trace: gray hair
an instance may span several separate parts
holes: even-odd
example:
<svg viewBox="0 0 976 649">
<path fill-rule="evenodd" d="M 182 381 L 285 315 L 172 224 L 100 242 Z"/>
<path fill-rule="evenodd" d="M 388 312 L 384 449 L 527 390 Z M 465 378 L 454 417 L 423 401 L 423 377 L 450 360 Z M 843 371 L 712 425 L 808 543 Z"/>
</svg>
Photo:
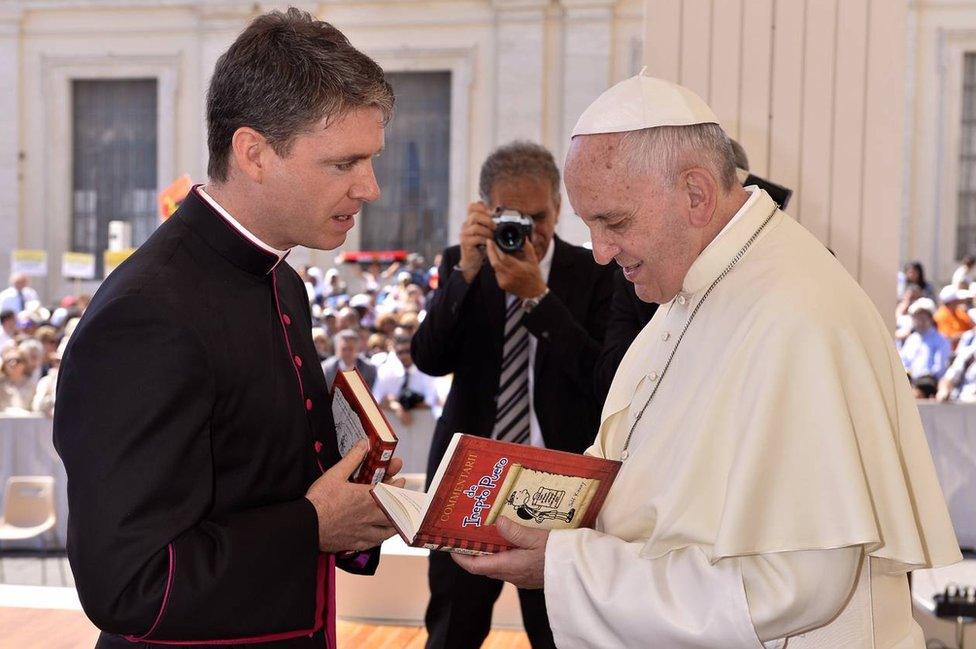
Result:
<svg viewBox="0 0 976 649">
<path fill-rule="evenodd" d="M 550 184 L 554 199 L 558 202 L 560 189 L 560 172 L 551 152 L 541 145 L 526 141 L 514 141 L 495 149 L 482 164 L 479 181 L 479 190 L 482 200 L 487 203 L 492 189 L 496 182 L 526 176 L 537 178 Z"/>
<path fill-rule="evenodd" d="M 730 144 L 732 148 L 736 167 L 745 171 L 749 171 L 749 164 L 748 157 L 744 148 L 737 140 L 729 138 Z"/>
<path fill-rule="evenodd" d="M 41 356 L 44 351 L 43 344 L 38 340 L 34 338 L 29 338 L 20 342 L 18 346 L 21 351 L 25 354 Z"/>
<path fill-rule="evenodd" d="M 725 191 L 732 189 L 738 183 L 736 175 L 736 161 L 731 141 L 718 124 L 697 124 L 688 126 L 663 126 L 627 132 L 620 141 L 620 154 L 629 158 L 630 168 L 636 172 L 659 173 L 667 184 L 673 187 L 682 171 L 695 166 L 704 167 L 712 172 Z"/>
<path fill-rule="evenodd" d="M 208 174 L 215 182 L 225 182 L 227 178 L 232 138 L 238 128 L 250 127 L 263 135 L 279 156 L 287 155 L 296 136 L 324 118 L 338 118 L 357 108 L 375 107 L 381 109 L 385 122 L 391 118 L 394 102 L 392 88 L 385 79 L 383 70 L 370 58 L 352 46 L 344 34 L 329 23 L 316 20 L 306 12 L 291 7 L 285 12 L 275 11 L 256 17 L 217 62 L 207 96 L 208 145 L 209 151 Z"/>
<path fill-rule="evenodd" d="M 354 340 L 358 342 L 361 342 L 360 334 L 355 330 L 346 328 L 338 332 L 334 336 L 334 347 L 337 351 L 341 340 Z"/>
</svg>

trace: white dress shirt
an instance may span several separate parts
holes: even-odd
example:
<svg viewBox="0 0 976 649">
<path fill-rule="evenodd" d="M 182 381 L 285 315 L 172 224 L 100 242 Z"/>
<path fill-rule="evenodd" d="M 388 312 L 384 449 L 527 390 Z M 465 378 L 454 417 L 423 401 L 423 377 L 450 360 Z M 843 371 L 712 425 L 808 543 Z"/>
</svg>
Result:
<svg viewBox="0 0 976 649">
<path fill-rule="evenodd" d="M 12 286 L 0 291 L 0 312 L 5 311 L 11 311 L 16 314 L 27 308 L 27 305 L 32 302 L 39 302 L 39 296 L 35 289 L 28 286 L 24 288 L 21 292 L 23 300 L 23 308 L 21 305 L 21 297 L 18 293 L 17 289 Z"/>
<path fill-rule="evenodd" d="M 530 445 L 544 448 L 545 445 L 534 404 L 534 370 L 537 348 L 537 338 L 529 332 L 529 363 L 528 367 L 529 379 L 530 425 Z M 551 239 L 546 252 L 539 264 L 541 274 L 544 282 L 548 284 L 554 252 L 554 239 Z"/>
<path fill-rule="evenodd" d="M 373 391 L 375 400 L 380 403 L 388 396 L 396 397 L 399 393 L 404 384 L 405 375 L 407 378 L 406 387 L 415 392 L 424 396 L 424 401 L 427 405 L 432 407 L 437 404 L 437 392 L 433 377 L 425 374 L 412 364 L 409 368 L 405 369 L 402 363 L 394 356 L 378 368 L 376 381 Z"/>
</svg>

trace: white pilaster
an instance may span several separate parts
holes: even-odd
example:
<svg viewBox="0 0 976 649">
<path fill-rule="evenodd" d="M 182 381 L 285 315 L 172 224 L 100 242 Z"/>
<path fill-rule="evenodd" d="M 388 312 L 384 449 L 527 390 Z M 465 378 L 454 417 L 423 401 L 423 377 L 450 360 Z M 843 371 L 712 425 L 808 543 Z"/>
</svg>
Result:
<svg viewBox="0 0 976 649">
<path fill-rule="evenodd" d="M 558 147 L 552 151 L 559 161 L 564 160 L 573 127 L 584 109 L 611 85 L 611 75 L 613 59 L 613 40 L 614 10 L 618 0 L 560 0 L 564 11 L 563 28 L 563 56 L 562 135 Z M 560 236 L 572 243 L 579 244 L 589 240 L 589 232 L 581 220 L 574 216 L 568 201 L 564 196 L 562 212 L 558 229 Z"/>
<path fill-rule="evenodd" d="M 547 0 L 492 0 L 496 19 L 495 40 L 495 91 L 493 99 L 495 110 L 495 145 L 503 144 L 515 139 L 523 139 L 541 143 L 544 137 L 543 123 L 545 77 L 545 32 Z"/>
<path fill-rule="evenodd" d="M 20 54 L 21 24 L 22 13 L 18 2 L 0 11 L 0 280 L 5 283 L 10 266 L 10 251 L 20 245 L 21 207 L 21 126 L 19 110 L 21 58 Z"/>
<path fill-rule="evenodd" d="M 200 132 L 203 136 L 200 140 L 199 168 L 190 172 L 195 182 L 207 182 L 206 172 L 208 158 L 206 116 L 206 96 L 217 60 L 224 53 L 257 13 L 252 13 L 252 5 L 245 3 L 234 3 L 223 0 L 200 0 L 198 6 L 199 58 L 198 78 L 201 85 L 196 94 L 198 98 L 198 115 Z"/>
</svg>

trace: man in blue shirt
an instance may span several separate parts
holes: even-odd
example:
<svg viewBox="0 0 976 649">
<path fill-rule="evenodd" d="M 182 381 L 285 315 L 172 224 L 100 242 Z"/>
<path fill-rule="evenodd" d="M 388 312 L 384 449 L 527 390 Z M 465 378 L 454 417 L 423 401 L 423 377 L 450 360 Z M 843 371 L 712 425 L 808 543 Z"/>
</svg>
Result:
<svg viewBox="0 0 976 649">
<path fill-rule="evenodd" d="M 903 363 L 913 381 L 924 376 L 932 376 L 937 379 L 941 378 L 948 366 L 951 355 L 951 346 L 948 340 L 938 332 L 934 323 L 933 314 L 936 309 L 934 301 L 928 298 L 919 298 L 908 309 L 913 321 L 913 332 L 906 339 L 900 352 Z"/>
</svg>

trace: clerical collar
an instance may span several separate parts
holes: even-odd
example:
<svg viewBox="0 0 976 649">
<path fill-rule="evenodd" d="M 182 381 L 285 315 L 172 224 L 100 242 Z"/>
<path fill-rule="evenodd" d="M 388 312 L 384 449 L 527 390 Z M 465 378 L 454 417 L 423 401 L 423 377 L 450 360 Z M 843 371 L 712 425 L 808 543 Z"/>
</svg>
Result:
<svg viewBox="0 0 976 649">
<path fill-rule="evenodd" d="M 280 263 L 289 254 L 290 250 L 281 251 L 267 244 L 260 239 L 246 228 L 238 221 L 210 195 L 205 191 L 202 185 L 196 188 L 201 197 L 234 228 L 255 245 L 265 251 L 277 256 Z"/>
<path fill-rule="evenodd" d="M 758 226 L 769 214 L 776 204 L 764 190 L 754 186 L 744 188 L 751 195 L 748 199 L 713 240 L 705 248 L 692 265 L 684 279 L 681 294 L 688 296 L 700 291 L 718 276 L 727 266 L 730 260 L 756 230 Z"/>
<path fill-rule="evenodd" d="M 197 234 L 206 244 L 232 264 L 249 273 L 260 276 L 267 276 L 282 262 L 284 254 L 258 241 L 241 227 L 218 205 L 196 186 L 192 189 L 171 219 L 181 223 Z"/>
</svg>

